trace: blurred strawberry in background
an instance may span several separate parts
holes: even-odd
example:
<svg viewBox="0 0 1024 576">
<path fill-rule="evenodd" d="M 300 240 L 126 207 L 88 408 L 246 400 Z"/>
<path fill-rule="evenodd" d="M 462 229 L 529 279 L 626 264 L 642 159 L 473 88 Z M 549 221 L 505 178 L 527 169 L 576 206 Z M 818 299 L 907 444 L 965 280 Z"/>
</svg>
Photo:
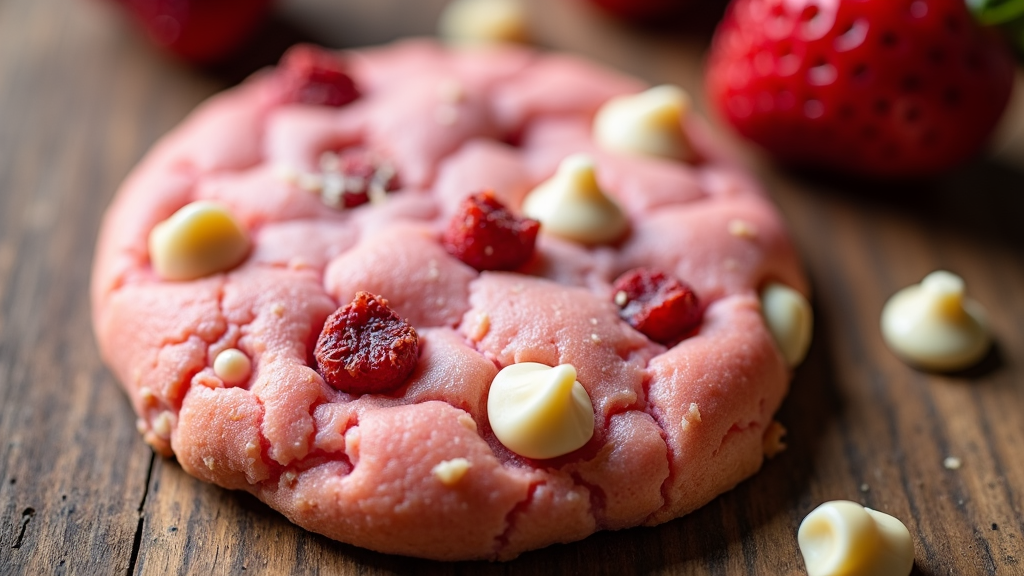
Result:
<svg viewBox="0 0 1024 576">
<path fill-rule="evenodd" d="M 738 131 L 786 163 L 834 169 L 871 177 L 902 177 L 934 174 L 973 156 L 985 142 L 1008 103 L 1015 71 L 1011 53 L 1001 40 L 974 22 L 963 0 L 734 0 L 717 30 L 708 63 L 706 85 L 712 104 Z"/>
<path fill-rule="evenodd" d="M 243 44 L 258 27 L 266 16 L 273 0 L 114 0 L 126 7 L 146 31 L 153 42 L 187 61 L 198 64 L 209 64 L 218 62 L 228 57 Z"/>
</svg>

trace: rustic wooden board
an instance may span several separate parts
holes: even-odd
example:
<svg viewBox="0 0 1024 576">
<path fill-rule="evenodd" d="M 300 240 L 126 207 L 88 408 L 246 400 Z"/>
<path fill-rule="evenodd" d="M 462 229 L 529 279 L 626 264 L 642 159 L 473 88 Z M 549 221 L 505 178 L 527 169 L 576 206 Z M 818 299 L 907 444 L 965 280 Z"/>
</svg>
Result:
<svg viewBox="0 0 1024 576">
<path fill-rule="evenodd" d="M 299 529 L 251 497 L 206 485 L 186 475 L 174 461 L 156 458 L 136 434 L 132 409 L 101 362 L 92 339 L 87 295 L 93 245 L 102 212 L 120 180 L 153 142 L 205 97 L 276 56 L 285 44 L 304 37 L 338 47 L 380 42 L 405 34 L 429 33 L 444 0 L 282 0 L 281 16 L 246 60 L 212 73 L 196 71 L 162 57 L 144 44 L 111 6 L 98 0 L 6 0 L 0 3 L 0 574 L 328 573 L 333 574 L 799 574 L 803 571 L 794 536 L 800 519 L 821 501 L 846 497 L 904 519 L 915 538 L 917 574 L 1024 574 L 1024 250 L 1024 89 L 1019 92 L 989 155 L 934 182 L 881 185 L 797 175 L 781 171 L 748 150 L 748 159 L 779 203 L 805 259 L 815 288 L 816 339 L 777 418 L 789 428 L 789 448 L 754 477 L 692 515 L 658 527 L 598 534 L 582 542 L 543 549 L 506 564 L 429 562 L 382 555 L 337 543 Z M 881 306 L 890 294 L 938 267 L 957 271 L 991 312 L 999 347 L 982 365 L 965 373 L 942 376 L 923 374 L 901 364 L 883 347 L 877 325 Z M 548 46 L 581 52 L 652 81 L 681 83 L 701 100 L 700 73 L 708 29 L 690 22 L 688 35 L 632 31 L 569 1 L 533 0 L 532 15 L 539 40 Z M 947 455 L 963 460 L 958 471 L 942 467 Z"/>
</svg>

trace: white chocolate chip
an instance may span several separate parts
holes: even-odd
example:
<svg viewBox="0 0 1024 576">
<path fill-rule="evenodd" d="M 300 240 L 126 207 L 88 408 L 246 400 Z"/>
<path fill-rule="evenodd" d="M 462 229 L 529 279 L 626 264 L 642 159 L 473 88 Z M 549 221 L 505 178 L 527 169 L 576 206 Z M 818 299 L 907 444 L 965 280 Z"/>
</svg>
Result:
<svg viewBox="0 0 1024 576">
<path fill-rule="evenodd" d="M 443 461 L 439 463 L 432 468 L 432 474 L 444 485 L 450 487 L 455 485 L 461 480 L 472 465 L 470 461 L 464 458 L 455 458 L 455 459 Z"/>
<path fill-rule="evenodd" d="M 567 454 L 585 445 L 594 434 L 594 414 L 591 400 L 586 390 L 576 379 L 576 370 L 570 363 L 554 367 L 532 362 L 512 364 L 502 369 L 492 381 L 487 402 L 488 418 L 497 439 L 512 451 L 525 457 L 539 459 L 551 458 Z"/>
<path fill-rule="evenodd" d="M 152 430 L 158 437 L 165 440 L 170 438 L 172 430 L 176 422 L 176 417 L 169 411 L 163 411 L 156 416 L 152 422 Z"/>
<path fill-rule="evenodd" d="M 944 468 L 951 470 L 957 470 L 961 468 L 962 464 L 961 459 L 953 456 L 951 456 L 944 459 L 943 464 Z"/>
<path fill-rule="evenodd" d="M 232 348 L 221 351 L 216 357 L 213 366 L 214 374 L 228 385 L 238 385 L 247 381 L 251 373 L 252 364 L 250 359 L 241 351 L 235 348 Z"/>
<path fill-rule="evenodd" d="M 907 528 L 897 519 L 889 515 L 866 508 L 857 503 L 846 501 L 826 502 L 814 510 L 802 521 L 798 533 L 798 543 L 810 576 L 908 576 L 912 570 L 914 558 L 913 542 Z"/>
<path fill-rule="evenodd" d="M 682 127 L 691 107 L 689 95 L 679 87 L 667 85 L 652 88 L 642 93 L 616 97 L 607 101 L 596 114 L 593 129 L 594 139 L 598 145 L 607 150 L 631 154 L 655 156 L 687 161 L 693 158 L 692 149 Z"/>
<path fill-rule="evenodd" d="M 197 201 L 189 204 L 174 213 L 171 217 L 155 226 L 150 233 L 148 243 L 150 258 L 155 272 L 161 277 L 168 280 L 191 280 L 232 269 L 244 260 L 250 249 L 250 242 L 242 228 L 225 206 L 212 201 Z"/>
<path fill-rule="evenodd" d="M 976 301 L 966 297 L 964 281 L 958 276 L 944 270 L 930 273 L 920 284 L 904 288 L 889 299 L 882 311 L 881 326 L 883 338 L 892 351 L 909 363 L 929 370 L 954 370 L 966 368 L 976 363 L 988 352 L 991 342 L 985 311 Z"/>
<path fill-rule="evenodd" d="M 809 303 L 803 295 L 790 287 L 777 283 L 769 283 L 761 293 L 761 308 L 766 324 L 789 367 L 794 367 L 802 362 L 810 346 L 813 329 L 813 313 Z"/>
<path fill-rule="evenodd" d="M 475 44 L 509 42 L 525 42 L 529 37 L 525 6 L 521 0 L 454 0 L 448 3 L 441 15 L 438 26 L 440 36 L 450 42 L 462 44 Z"/>
<path fill-rule="evenodd" d="M 541 222 L 541 231 L 586 244 L 598 244 L 614 242 L 623 236 L 628 228 L 628 220 L 619 206 L 600 189 L 596 178 L 593 158 L 585 154 L 575 154 L 564 159 L 553 177 L 542 183 L 527 195 L 522 206 L 525 215 Z"/>
<path fill-rule="evenodd" d="M 729 221 L 728 226 L 728 231 L 730 235 L 738 238 L 749 239 L 751 240 L 757 238 L 757 228 L 751 223 L 741 219 L 734 219 Z"/>
</svg>

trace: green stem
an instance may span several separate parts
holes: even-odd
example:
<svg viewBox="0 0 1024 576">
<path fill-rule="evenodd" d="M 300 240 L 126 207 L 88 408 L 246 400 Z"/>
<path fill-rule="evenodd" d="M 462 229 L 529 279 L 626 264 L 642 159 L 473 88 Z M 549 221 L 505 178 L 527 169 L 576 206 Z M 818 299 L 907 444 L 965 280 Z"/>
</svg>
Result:
<svg viewBox="0 0 1024 576">
<path fill-rule="evenodd" d="M 976 0 L 968 2 L 980 24 L 987 25 L 997 25 L 1009 23 L 1019 18 L 1024 17 L 1024 0 L 982 0 L 979 2 Z"/>
<path fill-rule="evenodd" d="M 969 8 L 973 13 L 980 25 L 996 27 L 1011 44 L 1015 51 L 1019 63 L 1024 64 L 1024 0 L 966 0 Z"/>
</svg>

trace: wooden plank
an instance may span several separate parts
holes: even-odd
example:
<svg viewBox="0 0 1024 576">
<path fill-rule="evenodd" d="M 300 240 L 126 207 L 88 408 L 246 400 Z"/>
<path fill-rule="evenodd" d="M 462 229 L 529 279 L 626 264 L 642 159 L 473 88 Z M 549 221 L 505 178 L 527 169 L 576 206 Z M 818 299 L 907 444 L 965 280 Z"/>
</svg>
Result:
<svg viewBox="0 0 1024 576">
<path fill-rule="evenodd" d="M 122 52 L 128 45 L 119 41 L 107 5 L 72 1 L 18 0 L 0 3 L 0 399 L 0 574 L 127 574 L 134 559 L 152 453 L 137 435 L 129 403 L 100 360 L 93 341 L 88 292 L 92 250 L 101 215 L 115 187 L 153 139 L 168 128 L 203 95 L 172 90 L 158 114 L 150 115 L 144 104 L 154 88 L 162 88 L 150 67 L 153 54 Z M 208 82 L 194 82 L 192 90 L 205 84 L 207 93 L 215 88 Z"/>
</svg>

